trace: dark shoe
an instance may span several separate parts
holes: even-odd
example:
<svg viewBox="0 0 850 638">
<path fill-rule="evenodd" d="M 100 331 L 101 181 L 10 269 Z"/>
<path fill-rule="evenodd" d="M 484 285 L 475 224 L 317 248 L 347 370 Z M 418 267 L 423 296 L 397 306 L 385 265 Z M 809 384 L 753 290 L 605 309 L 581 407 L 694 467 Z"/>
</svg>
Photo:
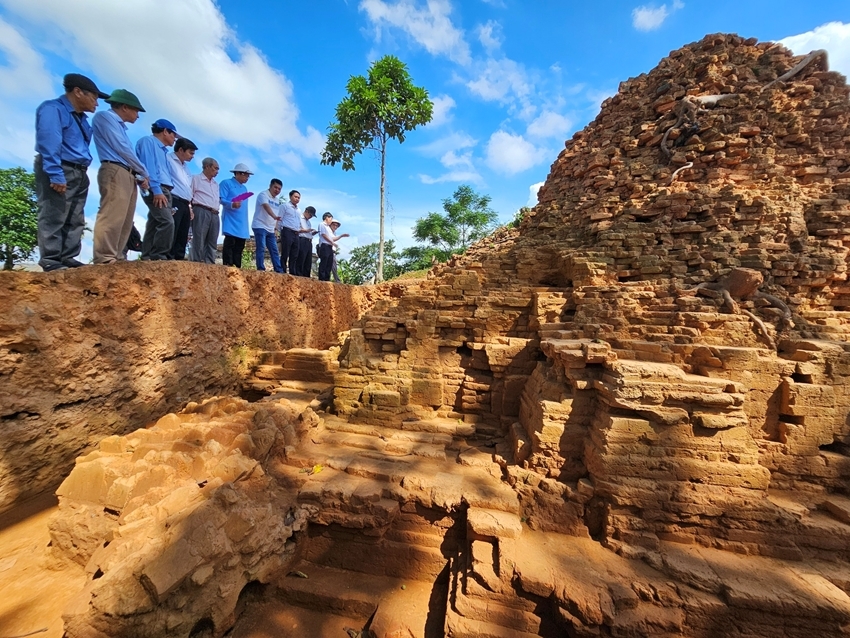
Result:
<svg viewBox="0 0 850 638">
<path fill-rule="evenodd" d="M 63 266 L 70 268 L 76 268 L 88 265 L 75 259 L 70 259 L 63 262 Z"/>
<path fill-rule="evenodd" d="M 52 272 L 56 271 L 67 270 L 69 266 L 61 265 L 56 265 L 54 266 L 50 266 L 43 268 L 44 272 Z"/>
</svg>

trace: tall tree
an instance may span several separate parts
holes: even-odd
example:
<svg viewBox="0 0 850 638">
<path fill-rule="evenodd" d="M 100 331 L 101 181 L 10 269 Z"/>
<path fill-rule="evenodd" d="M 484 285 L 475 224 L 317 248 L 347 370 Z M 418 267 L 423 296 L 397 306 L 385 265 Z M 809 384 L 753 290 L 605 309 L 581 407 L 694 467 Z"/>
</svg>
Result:
<svg viewBox="0 0 850 638">
<path fill-rule="evenodd" d="M 442 205 L 445 213 L 430 212 L 427 216 L 417 220 L 413 230 L 415 240 L 429 244 L 438 251 L 437 256 L 441 261 L 445 261 L 452 254 L 465 251 L 470 244 L 492 232 L 498 219 L 498 214 L 489 207 L 491 199 L 489 196 L 479 194 L 468 185 L 460 185 L 450 198 L 443 199 Z"/>
<path fill-rule="evenodd" d="M 405 64 L 393 56 L 385 56 L 371 64 L 367 76 L 352 76 L 347 83 L 347 95 L 336 107 L 336 121 L 330 124 L 328 137 L 322 155 L 322 164 L 333 166 L 341 162 L 343 170 L 355 170 L 354 157 L 366 149 L 376 151 L 380 157 L 380 227 L 376 281 L 383 281 L 384 267 L 384 234 L 386 167 L 386 153 L 389 140 L 394 139 L 403 144 L 407 132 L 431 121 L 433 106 L 425 89 L 414 85 Z"/>
<path fill-rule="evenodd" d="M 3 270 L 12 270 L 15 262 L 24 261 L 32 255 L 37 245 L 37 221 L 38 213 L 34 174 L 20 167 L 8 169 L 0 169 L 0 257 L 3 263 Z"/>
</svg>

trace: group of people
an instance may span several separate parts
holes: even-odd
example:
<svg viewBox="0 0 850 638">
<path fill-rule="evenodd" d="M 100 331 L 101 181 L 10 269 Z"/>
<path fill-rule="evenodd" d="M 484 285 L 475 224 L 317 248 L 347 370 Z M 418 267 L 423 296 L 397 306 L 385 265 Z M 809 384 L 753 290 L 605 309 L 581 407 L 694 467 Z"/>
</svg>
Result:
<svg viewBox="0 0 850 638">
<path fill-rule="evenodd" d="M 192 235 L 190 260 L 215 264 L 219 231 L 224 235 L 222 258 L 223 265 L 241 267 L 245 241 L 249 239 L 248 200 L 252 195 L 245 186 L 253 172 L 241 162 L 230 171 L 234 175 L 218 184 L 219 163 L 212 157 L 202 159 L 202 172 L 192 176 L 187 167 L 198 148 L 192 141 L 177 134 L 176 126 L 166 119 L 158 119 L 151 125 L 151 133 L 132 146 L 126 128 L 145 111 L 136 95 L 122 88 L 106 95 L 90 79 L 77 73 L 64 76 L 64 96 L 43 102 L 36 111 L 36 156 L 34 164 L 38 205 L 38 230 L 39 264 L 46 272 L 85 265 L 78 260 L 85 223 L 84 209 L 90 185 L 87 170 L 92 161 L 90 145 L 93 140 L 101 163 L 97 177 L 101 199 L 94 226 L 93 263 L 104 264 L 125 260 L 132 230 L 138 190 L 149 210 L 141 246 L 142 260 L 185 259 L 190 229 Z M 299 210 L 300 192 L 291 190 L 287 202 L 281 202 L 282 181 L 273 178 L 268 189 L 258 195 L 251 225 L 256 240 L 256 269 L 265 271 L 265 253 L 267 249 L 275 272 L 310 277 L 312 269 L 312 239 L 318 234 L 319 280 L 337 280 L 335 256 L 338 241 L 349 234 L 336 235 L 339 224 L 328 211 L 316 230 L 311 226 L 317 210 L 311 206 Z M 111 108 L 97 112 L 98 99 L 103 99 Z M 86 113 L 95 113 L 90 124 Z"/>
</svg>

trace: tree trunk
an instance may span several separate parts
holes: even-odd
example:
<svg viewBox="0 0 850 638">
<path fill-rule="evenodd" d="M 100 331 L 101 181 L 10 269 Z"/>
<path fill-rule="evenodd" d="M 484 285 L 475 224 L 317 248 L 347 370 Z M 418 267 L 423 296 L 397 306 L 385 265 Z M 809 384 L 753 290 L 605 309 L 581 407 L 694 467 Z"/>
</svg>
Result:
<svg viewBox="0 0 850 638">
<path fill-rule="evenodd" d="M 2 250 L 0 250 L 0 255 L 2 255 L 4 263 L 3 270 L 13 270 L 14 265 L 13 254 L 13 247 L 9 246 L 3 246 Z"/>
<path fill-rule="evenodd" d="M 379 235 L 378 260 L 375 278 L 376 283 L 383 281 L 384 247 L 384 227 L 385 205 L 385 170 L 386 148 L 386 140 L 382 140 L 381 151 L 381 170 L 380 193 L 380 214 Z"/>
</svg>

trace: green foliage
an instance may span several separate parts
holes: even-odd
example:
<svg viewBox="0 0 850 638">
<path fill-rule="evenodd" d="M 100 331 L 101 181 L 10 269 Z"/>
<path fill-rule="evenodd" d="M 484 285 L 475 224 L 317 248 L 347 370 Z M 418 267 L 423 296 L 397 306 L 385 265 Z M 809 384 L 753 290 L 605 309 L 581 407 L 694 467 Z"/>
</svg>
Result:
<svg viewBox="0 0 850 638">
<path fill-rule="evenodd" d="M 443 199 L 444 214 L 431 212 L 425 217 L 418 219 L 414 227 L 413 237 L 418 241 L 429 244 L 433 251 L 428 256 L 434 255 L 440 261 L 445 261 L 452 254 L 464 252 L 469 245 L 493 231 L 499 215 L 489 207 L 491 199 L 488 195 L 480 195 L 468 185 L 460 185 L 451 198 Z"/>
<path fill-rule="evenodd" d="M 353 248 L 350 252 L 348 259 L 338 260 L 337 264 L 339 277 L 343 283 L 358 285 L 372 282 L 377 272 L 378 261 L 379 243 L 375 242 L 370 244 Z M 394 240 L 386 240 L 384 248 L 384 269 L 386 278 L 393 278 L 404 272 L 403 265 L 399 263 L 400 255 L 395 252 Z"/>
<path fill-rule="evenodd" d="M 38 209 L 35 191 L 35 179 L 34 174 L 20 167 L 8 169 L 0 169 L 0 258 L 3 262 L 3 270 L 12 270 L 14 263 L 26 260 L 32 255 L 37 245 L 37 225 Z"/>
<path fill-rule="evenodd" d="M 522 207 L 518 209 L 509 225 L 514 228 L 519 228 L 522 221 L 525 217 L 532 209 L 528 207 Z"/>
<path fill-rule="evenodd" d="M 433 105 L 425 88 L 414 86 L 404 63 L 394 56 L 385 56 L 372 64 L 366 76 L 352 76 L 347 83 L 347 95 L 336 108 L 336 122 L 330 125 L 326 146 L 322 154 L 322 164 L 330 165 L 342 164 L 343 171 L 355 170 L 354 157 L 367 149 L 383 152 L 384 146 L 389 139 L 397 139 L 400 143 L 404 143 L 406 133 L 431 120 Z"/>
<path fill-rule="evenodd" d="M 247 248 L 242 252 L 241 267 L 242 270 L 256 270 L 256 254 L 255 250 L 250 250 Z"/>
<path fill-rule="evenodd" d="M 405 141 L 406 133 L 429 122 L 432 116 L 433 106 L 425 89 L 414 85 L 405 64 L 393 56 L 385 56 L 371 64 L 367 76 L 352 76 L 347 83 L 347 95 L 338 105 L 335 113 L 336 121 L 331 123 L 321 161 L 325 165 L 341 164 L 344 171 L 355 170 L 354 158 L 365 150 L 374 150 L 380 154 L 381 168 L 380 199 L 380 239 L 378 243 L 378 251 L 376 277 L 379 282 L 383 279 L 384 259 L 384 206 L 386 147 L 389 139 L 396 139 L 400 144 Z"/>
<path fill-rule="evenodd" d="M 402 250 L 400 254 L 402 262 L 402 267 L 405 272 L 409 271 L 428 270 L 437 262 L 445 262 L 451 254 L 440 249 L 430 246 L 412 246 Z"/>
</svg>

